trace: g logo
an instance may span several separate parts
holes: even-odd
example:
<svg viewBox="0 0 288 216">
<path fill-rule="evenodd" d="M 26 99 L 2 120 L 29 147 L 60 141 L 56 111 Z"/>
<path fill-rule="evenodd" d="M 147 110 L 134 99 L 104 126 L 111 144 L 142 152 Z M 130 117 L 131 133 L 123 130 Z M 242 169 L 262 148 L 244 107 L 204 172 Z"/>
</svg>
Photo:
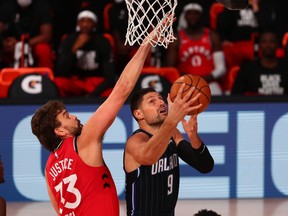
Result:
<svg viewBox="0 0 288 216">
<path fill-rule="evenodd" d="M 31 94 L 40 94 L 42 91 L 42 76 L 40 75 L 29 75 L 24 78 L 21 83 L 21 87 L 24 92 Z"/>
<path fill-rule="evenodd" d="M 161 92 L 163 91 L 163 87 L 161 81 L 160 82 L 160 77 L 157 75 L 150 75 L 145 77 L 144 77 L 141 82 L 141 88 L 145 88 L 150 87 L 154 88 L 157 92 Z"/>
</svg>

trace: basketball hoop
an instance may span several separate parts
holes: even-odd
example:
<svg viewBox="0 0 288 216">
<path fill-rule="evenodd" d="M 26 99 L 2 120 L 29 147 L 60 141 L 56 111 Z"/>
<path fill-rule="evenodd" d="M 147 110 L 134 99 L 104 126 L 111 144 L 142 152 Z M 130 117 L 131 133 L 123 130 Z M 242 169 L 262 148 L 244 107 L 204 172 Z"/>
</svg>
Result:
<svg viewBox="0 0 288 216">
<path fill-rule="evenodd" d="M 126 34 L 125 46 L 127 43 L 131 46 L 138 42 L 139 45 L 143 45 L 149 43 L 154 47 L 158 45 L 167 48 L 169 43 L 173 42 L 176 39 L 174 35 L 172 25 L 173 21 L 163 22 L 164 19 L 173 19 L 175 13 L 174 12 L 177 5 L 177 0 L 125 0 L 127 6 L 128 14 L 128 26 Z"/>
</svg>

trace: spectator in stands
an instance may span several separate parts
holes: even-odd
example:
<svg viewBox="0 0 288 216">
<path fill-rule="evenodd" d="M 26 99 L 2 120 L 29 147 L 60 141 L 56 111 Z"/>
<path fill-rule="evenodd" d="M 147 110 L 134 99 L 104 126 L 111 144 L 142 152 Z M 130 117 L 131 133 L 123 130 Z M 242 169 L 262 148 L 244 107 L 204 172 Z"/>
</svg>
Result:
<svg viewBox="0 0 288 216">
<path fill-rule="evenodd" d="M 110 94 L 107 91 L 113 87 L 117 78 L 114 71 L 114 62 L 113 51 L 110 43 L 103 35 L 103 34 L 97 31 L 97 16 L 91 11 L 85 10 L 78 13 L 76 31 L 66 36 L 61 43 L 58 52 L 55 73 L 55 82 L 59 89 L 61 95 L 66 97 L 73 96 L 82 96 L 87 95 L 102 96 L 106 97 Z"/>
<path fill-rule="evenodd" d="M 0 197 L 0 216 L 6 216 L 6 200 L 2 197 Z M 0 159 L 0 184 L 4 183 L 5 179 L 4 181 L 4 169 L 3 164 L 1 158 Z"/>
<path fill-rule="evenodd" d="M 217 20 L 217 30 L 223 42 L 245 41 L 251 39 L 251 34 L 258 32 L 259 23 L 256 15 L 259 11 L 259 7 L 258 0 L 249 0 L 249 5 L 247 9 L 241 10 L 230 10 L 225 8 L 224 11 L 219 14 Z"/>
<path fill-rule="evenodd" d="M 201 210 L 200 210 L 196 213 L 192 216 L 222 216 L 216 212 L 212 210 L 203 209 Z"/>
<path fill-rule="evenodd" d="M 287 63 L 284 59 L 276 57 L 276 52 L 278 45 L 277 35 L 272 31 L 265 31 L 260 35 L 259 42 L 259 47 L 260 55 L 259 59 L 243 63 L 241 65 L 240 69 L 237 74 L 231 93 L 233 95 L 279 95 L 288 94 L 288 70 Z"/>
<path fill-rule="evenodd" d="M 77 16 L 80 11 L 87 10 L 93 11 L 97 16 L 98 23 L 97 28 L 100 32 L 104 32 L 103 22 L 103 12 L 106 5 L 114 1 L 112 0 L 72 0 L 74 1 L 68 0 L 49 0 L 51 3 L 54 17 L 53 22 L 54 31 L 53 32 L 53 40 L 54 50 L 58 50 L 61 39 L 63 35 L 68 34 L 74 32 L 77 19 Z M 69 10 L 66 9 L 69 5 Z"/>
<path fill-rule="evenodd" d="M 217 33 L 208 28 L 204 27 L 202 20 L 203 9 L 201 5 L 197 3 L 190 3 L 183 8 L 183 12 L 180 17 L 179 24 L 180 28 L 176 36 L 178 39 L 168 46 L 167 55 L 167 66 L 178 67 L 181 74 L 187 74 L 199 75 L 206 79 L 210 86 L 211 87 L 212 95 L 222 95 L 222 90 L 219 82 L 221 78 L 226 72 L 224 55 L 221 49 L 221 42 Z"/>
<path fill-rule="evenodd" d="M 3 67 L 14 67 L 30 66 L 49 67 L 52 69 L 54 65 L 54 57 L 51 41 L 53 32 L 51 8 L 49 2 L 45 0 L 11 0 L 3 3 L 0 9 L 0 34 L 2 38 L 1 63 Z M 22 44 L 26 45 L 24 50 Z"/>
<path fill-rule="evenodd" d="M 268 3 L 268 1 L 261 0 L 249 0 L 249 4 L 247 9 L 241 10 L 230 10 L 225 8 L 218 16 L 217 19 L 216 30 L 219 34 L 221 39 L 226 59 L 227 67 L 228 70 L 234 66 L 239 65 L 244 61 L 251 60 L 255 57 L 257 57 L 258 51 L 257 41 L 259 36 L 259 31 L 263 29 L 269 29 L 273 25 L 275 17 L 275 13 Z"/>
</svg>

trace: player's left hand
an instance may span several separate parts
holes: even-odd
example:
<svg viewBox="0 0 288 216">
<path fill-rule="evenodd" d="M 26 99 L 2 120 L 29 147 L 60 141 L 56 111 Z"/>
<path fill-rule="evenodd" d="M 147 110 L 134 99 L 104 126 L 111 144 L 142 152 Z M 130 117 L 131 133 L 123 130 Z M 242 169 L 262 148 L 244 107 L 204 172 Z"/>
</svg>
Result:
<svg viewBox="0 0 288 216">
<path fill-rule="evenodd" d="M 187 120 L 184 119 L 180 122 L 182 122 L 183 129 L 184 129 L 188 136 L 191 135 L 197 134 L 198 130 L 198 125 L 197 116 L 199 115 L 195 114 L 197 115 L 191 115 L 189 119 Z"/>
</svg>

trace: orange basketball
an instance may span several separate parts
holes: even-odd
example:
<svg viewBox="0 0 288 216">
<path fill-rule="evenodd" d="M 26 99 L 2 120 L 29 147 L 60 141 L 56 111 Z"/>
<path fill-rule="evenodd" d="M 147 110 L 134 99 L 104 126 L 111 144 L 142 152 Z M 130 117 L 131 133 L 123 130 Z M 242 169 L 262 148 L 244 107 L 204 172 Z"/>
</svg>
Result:
<svg viewBox="0 0 288 216">
<path fill-rule="evenodd" d="M 211 91 L 209 85 L 206 81 L 205 79 L 200 76 L 188 74 L 187 74 L 178 78 L 172 85 L 170 91 L 170 97 L 172 102 L 173 102 L 177 94 L 179 89 L 184 82 L 186 84 L 183 91 L 183 96 L 187 94 L 191 87 L 195 86 L 195 91 L 192 93 L 191 98 L 195 97 L 200 91 L 201 95 L 198 99 L 193 105 L 197 105 L 201 103 L 202 105 L 198 110 L 194 110 L 187 115 L 197 114 L 203 112 L 208 106 L 211 100 Z"/>
</svg>

